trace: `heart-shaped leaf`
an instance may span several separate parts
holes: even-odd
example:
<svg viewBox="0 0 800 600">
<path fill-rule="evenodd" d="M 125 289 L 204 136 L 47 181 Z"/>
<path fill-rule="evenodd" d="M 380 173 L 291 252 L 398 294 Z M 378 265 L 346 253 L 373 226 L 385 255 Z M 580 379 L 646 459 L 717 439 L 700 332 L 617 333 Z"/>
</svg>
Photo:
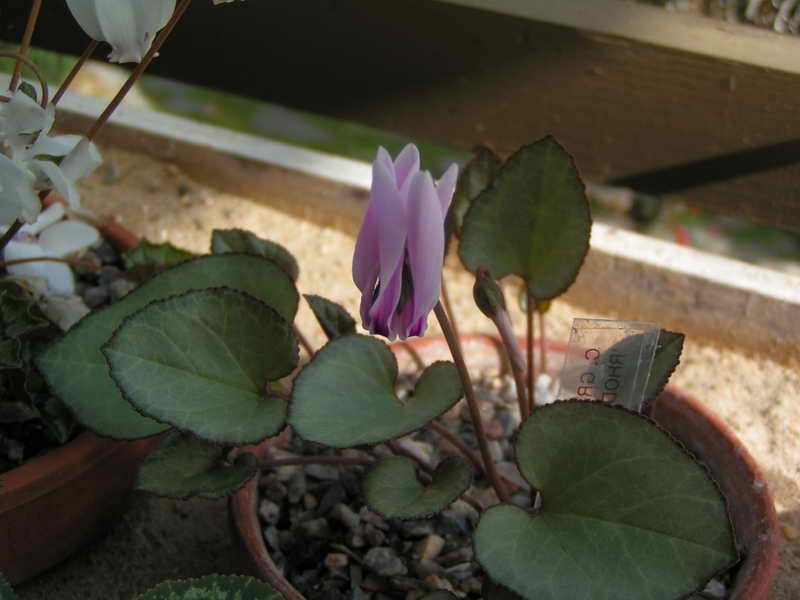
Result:
<svg viewBox="0 0 800 600">
<path fill-rule="evenodd" d="M 406 457 L 398 456 L 385 459 L 370 469 L 363 481 L 363 491 L 366 501 L 373 510 L 388 518 L 414 519 L 428 517 L 443 510 L 465 492 L 471 484 L 472 474 L 471 468 L 465 460 L 456 456 L 446 458 L 435 469 L 431 483 L 424 487 L 418 480 L 414 461 Z"/>
<path fill-rule="evenodd" d="M 325 298 L 315 295 L 305 294 L 304 296 L 312 310 L 317 320 L 327 336 L 329 340 L 339 337 L 356 333 L 356 323 L 352 316 L 340 305 Z"/>
<path fill-rule="evenodd" d="M 449 362 L 438 362 L 431 365 L 423 372 L 412 396 L 402 401 L 395 394 L 394 388 L 397 375 L 397 361 L 384 342 L 360 334 L 334 339 L 318 352 L 310 363 L 304 367 L 295 380 L 288 422 L 304 439 L 340 448 L 382 442 L 405 435 L 421 427 L 450 408 L 461 397 L 462 389 L 456 366 Z"/>
<path fill-rule="evenodd" d="M 666 433 L 645 417 L 605 403 L 566 401 L 538 409 L 523 423 L 515 445 L 520 471 L 542 495 L 542 509 L 532 515 L 517 506 L 503 505 L 491 508 L 482 516 L 475 534 L 476 557 L 493 579 L 530 600 L 562 600 L 585 597 L 594 600 L 675 600 L 701 588 L 716 573 L 736 561 L 736 552 L 724 498 L 703 467 Z"/>
<path fill-rule="evenodd" d="M 226 288 L 193 291 L 150 304 L 125 320 L 102 350 L 108 362 L 111 375 L 129 402 L 145 415 L 213 442 L 232 445 L 253 444 L 278 433 L 285 423 L 286 400 L 268 392 L 268 383 L 290 374 L 298 361 L 298 349 L 291 325 L 273 309 L 252 296 Z"/>
<path fill-rule="evenodd" d="M 449 208 L 445 226 L 448 239 L 451 234 L 460 235 L 464 217 L 474 200 L 493 180 L 497 172 L 504 162 L 490 149 L 482 146 L 477 148 L 473 157 L 460 173 L 451 204 Z"/>
<path fill-rule="evenodd" d="M 481 592 L 484 600 L 524 600 L 521 596 L 515 592 L 495 582 L 488 577 L 485 577 L 483 583 Z"/>
<path fill-rule="evenodd" d="M 546 300 L 562 294 L 573 282 L 588 250 L 591 225 L 588 201 L 581 181 L 572 159 L 551 136 L 521 149 L 506 161 L 490 186 L 475 199 L 464 219 L 459 254 L 464 265 L 474 273 L 481 266 L 486 267 L 493 278 L 498 279 L 515 273 L 526 281 L 527 292 L 538 300 Z"/>
<path fill-rule="evenodd" d="M 118 439 L 133 439 L 146 437 L 165 430 L 166 426 L 141 416 L 122 396 L 113 380 L 109 376 L 107 363 L 100 349 L 124 319 L 153 301 L 192 290 L 225 286 L 249 293 L 271 306 L 288 322 L 292 322 L 297 309 L 298 295 L 293 283 L 287 275 L 270 260 L 258 256 L 227 254 L 207 256 L 185 262 L 161 272 L 113 305 L 92 313 L 83 319 L 38 357 L 37 366 L 45 376 L 51 388 L 69 407 L 83 426 L 101 435 Z"/>
<path fill-rule="evenodd" d="M 299 266 L 294 256 L 280 244 L 259 238 L 251 232 L 239 229 L 213 230 L 211 247 L 213 254 L 234 253 L 241 253 L 258 255 L 271 259 L 295 282 L 299 275 Z"/>
<path fill-rule="evenodd" d="M 194 579 L 189 579 L 163 582 L 136 598 L 136 600 L 283 600 L 283 596 L 268 584 L 251 577 L 235 575 L 220 575 L 216 574 Z"/>
<path fill-rule="evenodd" d="M 181 499 L 197 496 L 208 498 L 216 498 L 230 495 L 242 487 L 258 470 L 257 459 L 251 453 L 241 453 L 232 464 L 227 461 L 227 452 L 223 447 L 204 441 L 190 435 L 172 431 L 161 441 L 160 447 L 146 457 L 138 473 L 137 488 L 163 496 Z"/>
</svg>

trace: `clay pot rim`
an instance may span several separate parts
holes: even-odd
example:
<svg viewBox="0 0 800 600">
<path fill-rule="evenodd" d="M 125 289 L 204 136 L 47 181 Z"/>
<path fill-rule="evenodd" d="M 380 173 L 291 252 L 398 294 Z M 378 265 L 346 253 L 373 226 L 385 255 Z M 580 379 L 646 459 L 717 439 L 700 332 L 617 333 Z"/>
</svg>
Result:
<svg viewBox="0 0 800 600">
<path fill-rule="evenodd" d="M 230 521 L 233 533 L 245 549 L 253 574 L 274 586 L 288 600 L 306 600 L 277 570 L 266 547 L 258 520 L 257 505 L 259 499 L 258 474 L 229 499 Z M 732 586 L 732 600 L 767 600 L 778 569 L 779 535 L 777 513 L 768 490 L 765 486 L 756 493 L 758 507 L 762 522 L 759 552 L 750 554 L 745 551 L 741 561 L 736 567 L 736 578 L 744 570 L 751 578 L 746 584 Z M 729 426 L 692 396 L 673 386 L 667 386 L 664 392 L 702 418 L 734 448 L 736 457 L 752 477 L 752 481 L 765 481 L 756 462 Z M 474 343 L 495 351 L 500 347 L 497 336 L 486 334 L 460 335 L 462 343 Z M 396 350 L 403 347 L 421 348 L 442 343 L 443 337 L 432 336 L 391 344 L 392 349 Z M 247 448 L 258 456 L 262 456 L 277 437 Z M 548 342 L 549 347 L 556 351 L 565 351 L 566 343 Z"/>
</svg>

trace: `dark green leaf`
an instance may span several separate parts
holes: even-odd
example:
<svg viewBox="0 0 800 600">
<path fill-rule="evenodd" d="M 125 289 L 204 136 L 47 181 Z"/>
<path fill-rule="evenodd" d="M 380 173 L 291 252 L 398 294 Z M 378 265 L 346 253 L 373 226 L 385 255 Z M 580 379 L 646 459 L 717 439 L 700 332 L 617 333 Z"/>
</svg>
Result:
<svg viewBox="0 0 800 600">
<path fill-rule="evenodd" d="M 259 255 L 273 260 L 295 282 L 299 275 L 299 266 L 293 255 L 281 245 L 274 242 L 262 239 L 250 232 L 238 229 L 230 230 L 214 230 L 212 237 L 212 250 L 213 254 L 232 253 L 242 253 Z"/>
<path fill-rule="evenodd" d="M 304 296 L 312 310 L 317 320 L 327 336 L 329 340 L 339 337 L 356 333 L 356 322 L 342 306 L 325 298 L 315 295 L 305 294 Z"/>
<path fill-rule="evenodd" d="M 521 596 L 505 587 L 496 583 L 488 577 L 484 577 L 482 589 L 482 595 L 485 600 L 524 600 Z"/>
<path fill-rule="evenodd" d="M 453 198 L 447 216 L 445 227 L 448 239 L 453 234 L 460 236 L 464 217 L 474 200 L 492 181 L 503 163 L 502 159 L 495 154 L 491 149 L 481 146 L 476 149 L 474 156 L 461 171 Z"/>
<path fill-rule="evenodd" d="M 298 302 L 298 295 L 293 283 L 272 261 L 258 256 L 226 254 L 207 256 L 182 263 L 163 271 L 113 305 L 90 314 L 73 327 L 66 335 L 48 348 L 36 361 L 51 387 L 69 407 L 84 426 L 102 435 L 119 439 L 134 439 L 149 436 L 164 430 L 166 426 L 143 417 L 123 398 L 108 372 L 107 364 L 100 349 L 124 319 L 153 301 L 192 290 L 225 286 L 249 293 L 272 307 L 288 322 L 293 322 Z"/>
<path fill-rule="evenodd" d="M 203 441 L 193 436 L 172 431 L 162 441 L 158 449 L 147 456 L 139 470 L 137 488 L 163 496 L 175 498 L 186 498 L 196 496 L 208 498 L 216 498 L 230 495 L 242 487 L 258 470 L 257 461 L 251 453 L 240 454 L 232 464 L 227 459 L 227 452 L 223 447 Z"/>
<path fill-rule="evenodd" d="M 551 136 L 522 148 L 503 165 L 491 185 L 476 198 L 464 219 L 459 254 L 466 267 L 474 272 L 481 266 L 486 267 L 493 278 L 498 279 L 515 273 L 525 280 L 528 293 L 538 300 L 546 300 L 562 294 L 573 282 L 588 250 L 591 225 L 588 201 L 581 181 L 572 159 Z"/>
<path fill-rule="evenodd" d="M 290 374 L 297 364 L 298 350 L 291 325 L 272 308 L 252 296 L 225 288 L 192 291 L 153 303 L 126 318 L 102 350 L 109 364 L 111 375 L 130 403 L 145 415 L 214 442 L 232 445 L 255 443 L 278 433 L 285 423 L 286 401 L 268 392 L 268 383 Z"/>
<path fill-rule="evenodd" d="M 672 374 L 679 364 L 685 338 L 684 334 L 667 331 L 662 329 L 659 335 L 658 343 L 646 388 L 643 405 L 645 407 L 657 397 L 664 388 Z"/>
<path fill-rule="evenodd" d="M 516 442 L 516 456 L 523 476 L 542 494 L 541 510 L 533 514 L 510 504 L 493 507 L 483 514 L 475 534 L 476 558 L 494 580 L 530 600 L 559 600 L 565 598 L 590 598 L 594 600 L 675 600 L 701 588 L 713 575 L 736 561 L 736 551 L 724 500 L 704 469 L 664 432 L 643 416 L 604 403 L 571 401 L 536 409 L 522 426 Z"/>
<path fill-rule="evenodd" d="M 394 388 L 397 375 L 397 363 L 395 357 L 383 342 L 367 336 L 354 335 L 335 339 L 328 343 L 300 373 L 295 380 L 290 411 L 289 422 L 302 438 L 335 447 L 345 447 L 377 443 L 396 438 L 418 429 L 450 408 L 462 396 L 462 386 L 455 366 L 448 362 L 438 362 L 431 365 L 424 371 L 411 397 L 401 401 L 395 394 Z"/>
<path fill-rule="evenodd" d="M 250 577 L 234 575 L 219 575 L 215 574 L 196 579 L 189 579 L 163 582 L 147 592 L 137 597 L 136 600 L 283 600 L 283 596 L 268 584 Z"/>
<path fill-rule="evenodd" d="M 124 258 L 124 265 L 127 270 L 141 269 L 146 271 L 148 275 L 152 275 L 166 267 L 174 265 L 198 257 L 194 253 L 178 248 L 167 242 L 155 244 L 143 239 L 135 248 L 127 252 Z"/>
<path fill-rule="evenodd" d="M 416 477 L 416 465 L 413 460 L 400 456 L 384 459 L 370 469 L 363 481 L 363 491 L 366 501 L 373 510 L 389 518 L 424 518 L 441 511 L 463 494 L 470 487 L 472 476 L 471 466 L 463 459 L 455 456 L 445 459 L 436 467 L 431 484 L 423 486 Z"/>
</svg>

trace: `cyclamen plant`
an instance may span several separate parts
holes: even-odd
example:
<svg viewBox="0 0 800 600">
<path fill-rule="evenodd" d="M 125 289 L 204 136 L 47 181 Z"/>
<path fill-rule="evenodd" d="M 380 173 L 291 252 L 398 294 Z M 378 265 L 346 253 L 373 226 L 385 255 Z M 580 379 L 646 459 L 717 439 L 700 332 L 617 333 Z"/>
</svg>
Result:
<svg viewBox="0 0 800 600">
<path fill-rule="evenodd" d="M 157 266 L 158 272 L 117 303 L 87 315 L 34 359 L 51 389 L 83 427 L 103 436 L 128 440 L 163 435 L 160 446 L 145 462 L 139 476 L 139 488 L 172 497 L 218 497 L 233 493 L 259 471 L 258 460 L 249 448 L 291 427 L 301 438 L 337 449 L 388 444 L 425 426 L 437 431 L 437 418 L 465 397 L 480 454 L 446 459 L 440 465 L 421 465 L 404 456 L 373 460 L 363 483 L 363 498 L 380 515 L 402 519 L 430 516 L 466 494 L 475 479 L 493 487 L 499 502 L 484 507 L 473 537 L 476 558 L 486 573 L 485 599 L 515 594 L 527 599 L 678 599 L 702 589 L 708 580 L 737 561 L 737 553 L 724 499 L 704 468 L 647 416 L 605 403 L 568 400 L 537 408 L 534 400 L 533 314 L 572 285 L 588 251 L 591 220 L 584 188 L 571 157 L 553 138 L 546 138 L 520 149 L 505 161 L 485 150 L 458 176 L 454 166 L 437 181 L 420 167 L 418 150 L 411 144 L 393 160 L 385 150 L 378 150 L 369 203 L 354 255 L 353 278 L 362 294 L 360 313 L 365 330 L 391 340 L 423 335 L 433 310 L 451 349 L 454 362 L 436 362 L 421 373 L 412 395 L 401 399 L 394 390 L 399 370 L 391 350 L 379 337 L 357 334 L 353 317 L 330 299 L 305 296 L 330 341 L 318 351 L 309 346 L 294 323 L 300 299 L 297 262 L 285 248 L 241 230 L 213 232 L 210 254 L 198 258 L 144 244 L 129 256 L 130 264 Z M 530 484 L 531 494 L 524 506 L 514 504 L 490 454 L 473 385 L 447 311 L 439 302 L 444 258 L 450 241 L 457 239 L 461 263 L 476 276 L 474 295 L 479 308 L 495 323 L 512 367 L 522 421 L 513 438 L 519 474 Z M 117 46 L 108 37 L 121 29 L 104 25 L 104 7 L 126 4 L 129 11 L 144 11 L 141 4 L 69 1 L 70 8 L 92 37 L 111 41 L 115 58 L 152 56 L 164 34 L 148 49 L 138 45 L 165 21 L 161 12 L 139 30 L 121 36 L 132 48 Z M 523 280 L 529 330 L 527 348 L 518 348 L 498 280 L 512 274 Z M 644 405 L 658 394 L 678 362 L 683 336 L 662 331 Z M 31 221 L 39 211 L 26 189 L 13 219 Z M 165 32 L 189 3 L 181 0 Z M 307 349 L 305 364 L 301 366 L 299 343 Z"/>
</svg>

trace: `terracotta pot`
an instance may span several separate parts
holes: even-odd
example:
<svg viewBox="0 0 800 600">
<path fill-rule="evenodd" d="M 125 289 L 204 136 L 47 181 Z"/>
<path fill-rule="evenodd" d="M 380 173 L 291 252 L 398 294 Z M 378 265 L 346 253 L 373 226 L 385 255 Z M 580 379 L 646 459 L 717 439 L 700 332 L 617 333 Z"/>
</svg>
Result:
<svg viewBox="0 0 800 600">
<path fill-rule="evenodd" d="M 651 406 L 651 416 L 676 437 L 708 467 L 728 499 L 729 509 L 737 537 L 737 543 L 743 558 L 735 573 L 732 585 L 729 589 L 729 600 L 768 600 L 771 587 L 777 572 L 779 539 L 777 515 L 764 479 L 751 456 L 729 428 L 694 399 L 669 386 Z M 290 600 L 299 600 L 303 598 L 275 568 L 265 545 L 257 513 L 258 499 L 257 479 L 255 478 L 230 499 L 230 513 L 235 535 L 244 546 L 253 574 L 273 584 Z M 429 337 L 391 345 L 401 372 L 414 369 L 420 360 L 425 363 L 450 358 L 449 351 L 442 338 Z M 462 344 L 468 367 L 474 372 L 483 369 L 501 373 L 507 370 L 497 351 L 501 346 L 497 337 L 486 335 L 462 336 Z M 558 372 L 562 367 L 565 344 L 548 343 L 547 371 Z M 262 455 L 273 441 L 268 440 L 252 450 Z"/>
<path fill-rule="evenodd" d="M 116 522 L 121 512 L 124 500 L 131 490 L 139 465 L 146 454 L 157 445 L 158 439 L 151 438 L 137 441 L 124 442 L 105 439 L 85 431 L 66 444 L 0 475 L 0 571 L 13 585 L 22 582 L 50 568 L 102 534 Z M 102 231 L 116 245 L 128 250 L 135 243 L 136 237 L 126 230 L 119 236 L 120 226 L 116 224 L 111 231 Z"/>
</svg>

